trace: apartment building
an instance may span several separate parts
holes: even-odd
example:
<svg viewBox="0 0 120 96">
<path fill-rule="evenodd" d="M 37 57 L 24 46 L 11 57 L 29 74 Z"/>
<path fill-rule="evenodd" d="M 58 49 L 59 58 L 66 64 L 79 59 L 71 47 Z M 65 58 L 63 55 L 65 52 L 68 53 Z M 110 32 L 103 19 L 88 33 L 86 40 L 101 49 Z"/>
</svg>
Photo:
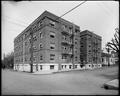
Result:
<svg viewBox="0 0 120 96">
<path fill-rule="evenodd" d="M 101 67 L 101 42 L 102 38 L 96 34 L 92 32 L 88 31 L 90 30 L 87 30 L 80 32 L 80 63 L 87 66 L 85 67 L 88 68 L 92 68 Z"/>
<path fill-rule="evenodd" d="M 79 68 L 80 66 L 80 43 L 79 45 L 80 39 L 80 27 L 76 25 L 53 14 L 47 11 L 45 11 L 36 19 L 22 32 L 14 39 L 14 70 L 23 71 L 30 71 L 31 53 L 31 32 L 33 35 L 33 59 L 33 72 L 45 70 L 59 70 L 66 69 Z"/>
</svg>

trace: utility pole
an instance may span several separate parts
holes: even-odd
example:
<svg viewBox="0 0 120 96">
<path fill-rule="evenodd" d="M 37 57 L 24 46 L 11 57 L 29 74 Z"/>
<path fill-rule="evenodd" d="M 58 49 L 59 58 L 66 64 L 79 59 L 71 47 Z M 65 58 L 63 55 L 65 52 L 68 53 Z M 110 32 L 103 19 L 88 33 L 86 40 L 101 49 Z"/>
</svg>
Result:
<svg viewBox="0 0 120 96">
<path fill-rule="evenodd" d="M 33 31 L 31 29 L 30 34 L 30 38 L 31 36 L 30 43 L 30 72 L 33 73 Z"/>
</svg>

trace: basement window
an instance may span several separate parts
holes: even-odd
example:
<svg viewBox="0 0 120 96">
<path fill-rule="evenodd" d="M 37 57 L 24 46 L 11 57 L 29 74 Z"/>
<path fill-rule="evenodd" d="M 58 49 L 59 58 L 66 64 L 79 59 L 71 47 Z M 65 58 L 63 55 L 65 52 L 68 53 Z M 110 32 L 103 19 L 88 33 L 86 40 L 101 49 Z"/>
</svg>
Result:
<svg viewBox="0 0 120 96">
<path fill-rule="evenodd" d="M 50 69 L 54 69 L 54 65 L 50 65 Z"/>
</svg>

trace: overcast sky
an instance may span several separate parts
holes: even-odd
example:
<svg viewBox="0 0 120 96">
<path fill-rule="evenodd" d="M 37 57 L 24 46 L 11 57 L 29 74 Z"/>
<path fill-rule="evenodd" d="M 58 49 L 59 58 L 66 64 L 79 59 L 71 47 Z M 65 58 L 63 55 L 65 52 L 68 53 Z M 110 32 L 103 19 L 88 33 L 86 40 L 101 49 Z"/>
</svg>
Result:
<svg viewBox="0 0 120 96">
<path fill-rule="evenodd" d="M 24 1 L 15 3 L 15 2 L 6 1 L 2 1 L 2 57 L 4 52 L 6 54 L 14 50 L 14 44 L 13 42 L 15 37 L 19 34 L 31 23 L 46 10 L 58 16 L 64 15 L 63 14 L 79 4 L 84 1 Z M 118 1 L 88 1 L 86 2 L 80 6 L 63 17 L 65 19 L 76 24 L 76 25 L 80 26 L 80 30 L 82 31 L 87 29 L 88 30 L 93 32 L 101 36 L 102 38 L 102 48 L 105 46 L 106 42 L 110 41 L 113 36 L 113 35 L 115 32 L 115 28 L 119 26 L 118 24 L 119 22 L 119 5 Z"/>
</svg>

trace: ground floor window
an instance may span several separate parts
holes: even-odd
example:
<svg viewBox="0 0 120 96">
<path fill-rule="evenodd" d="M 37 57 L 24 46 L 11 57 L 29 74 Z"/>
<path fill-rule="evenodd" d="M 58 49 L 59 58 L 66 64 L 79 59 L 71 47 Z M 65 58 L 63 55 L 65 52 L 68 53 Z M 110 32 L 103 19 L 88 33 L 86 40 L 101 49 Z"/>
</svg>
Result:
<svg viewBox="0 0 120 96">
<path fill-rule="evenodd" d="M 62 64 L 62 68 L 63 70 L 63 66 Z"/>
<path fill-rule="evenodd" d="M 77 65 L 75 65 L 75 68 L 77 68 Z"/>
<path fill-rule="evenodd" d="M 42 70 L 42 65 L 40 65 L 40 70 Z"/>
<path fill-rule="evenodd" d="M 54 69 L 54 65 L 50 65 L 50 69 Z"/>
<path fill-rule="evenodd" d="M 36 71 L 38 71 L 38 65 L 36 63 Z"/>
<path fill-rule="evenodd" d="M 72 65 L 69 65 L 70 70 L 72 67 Z"/>
<path fill-rule="evenodd" d="M 66 69 L 66 64 L 65 67 Z"/>
</svg>

